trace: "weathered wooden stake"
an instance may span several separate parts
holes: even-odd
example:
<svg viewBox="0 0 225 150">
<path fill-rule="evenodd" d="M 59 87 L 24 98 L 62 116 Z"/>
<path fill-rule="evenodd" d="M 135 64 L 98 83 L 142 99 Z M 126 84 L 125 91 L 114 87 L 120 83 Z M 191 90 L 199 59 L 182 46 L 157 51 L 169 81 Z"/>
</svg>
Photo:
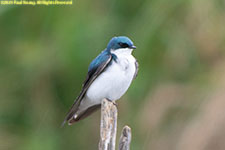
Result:
<svg viewBox="0 0 225 150">
<path fill-rule="evenodd" d="M 117 108 L 114 102 L 112 102 L 106 99 L 105 98 L 102 102 L 101 107 L 101 116 L 100 133 L 99 150 L 115 150 L 115 144 L 117 128 Z M 122 131 L 119 144 L 119 150 L 128 150 L 130 149 L 131 135 L 131 128 L 127 126 L 125 126 Z"/>
<path fill-rule="evenodd" d="M 117 132 L 117 109 L 114 103 L 108 100 L 104 99 L 102 102 L 101 107 L 101 120 L 100 131 L 100 135 L 99 150 L 115 150 L 116 130 Z"/>
<path fill-rule="evenodd" d="M 131 135 L 131 128 L 127 126 L 125 126 L 122 131 L 119 144 L 119 150 L 130 150 Z"/>
</svg>

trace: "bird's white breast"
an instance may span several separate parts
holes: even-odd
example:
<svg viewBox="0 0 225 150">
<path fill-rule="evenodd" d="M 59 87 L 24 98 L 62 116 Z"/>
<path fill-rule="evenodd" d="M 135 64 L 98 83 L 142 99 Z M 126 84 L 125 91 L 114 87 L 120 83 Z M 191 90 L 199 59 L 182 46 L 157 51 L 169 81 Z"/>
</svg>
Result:
<svg viewBox="0 0 225 150">
<path fill-rule="evenodd" d="M 113 60 L 111 65 L 102 73 L 95 80 L 91 85 L 87 91 L 85 98 L 82 103 L 83 106 L 87 107 L 87 105 L 91 106 L 92 105 L 100 104 L 102 99 L 106 98 L 113 101 L 117 100 L 126 92 L 130 85 L 134 76 L 135 72 L 135 59 L 131 54 L 132 50 L 130 49 L 120 49 L 122 50 L 117 50 L 113 53 L 118 57 L 116 61 Z"/>
</svg>

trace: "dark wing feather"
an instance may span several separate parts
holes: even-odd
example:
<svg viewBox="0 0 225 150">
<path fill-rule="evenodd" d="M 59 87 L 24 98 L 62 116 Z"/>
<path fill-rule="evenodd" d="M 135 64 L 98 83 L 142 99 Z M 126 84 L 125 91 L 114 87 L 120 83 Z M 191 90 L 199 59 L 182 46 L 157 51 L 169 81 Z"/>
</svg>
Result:
<svg viewBox="0 0 225 150">
<path fill-rule="evenodd" d="M 134 80 L 137 76 L 139 68 L 139 65 L 136 59 L 135 64 L 135 69 L 136 67 L 135 73 L 133 78 Z"/>
<path fill-rule="evenodd" d="M 94 80 L 106 69 L 108 65 L 111 61 L 112 60 L 112 56 L 110 54 L 104 53 L 104 51 L 97 57 L 96 57 L 90 65 L 89 70 L 88 68 L 88 73 L 85 81 L 84 81 L 82 89 L 79 95 L 74 102 L 72 106 L 67 114 L 63 123 L 62 122 L 62 126 L 64 125 L 66 121 L 70 120 L 77 111 L 80 104 L 80 103 L 89 87 Z"/>
<path fill-rule="evenodd" d="M 79 114 L 77 118 L 72 117 L 68 122 L 70 126 L 71 125 L 76 122 L 85 118 L 97 110 L 101 107 L 101 104 L 98 104 L 90 107 L 86 110 L 80 114 Z"/>
</svg>

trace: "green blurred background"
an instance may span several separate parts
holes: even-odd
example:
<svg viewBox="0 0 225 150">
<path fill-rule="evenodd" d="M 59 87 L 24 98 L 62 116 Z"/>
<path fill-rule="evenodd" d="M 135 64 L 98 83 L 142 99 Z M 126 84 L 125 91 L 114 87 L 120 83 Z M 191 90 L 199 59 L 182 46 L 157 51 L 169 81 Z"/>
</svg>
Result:
<svg viewBox="0 0 225 150">
<path fill-rule="evenodd" d="M 119 115 L 118 122 L 118 138 L 123 125 L 129 125 L 132 129 L 132 137 L 131 150 L 224 150 L 225 144 L 225 23 L 225 0 L 139 0 L 134 1 L 126 0 L 97 0 L 93 1 L 73 0 L 73 5 L 69 6 L 0 6 L 0 114 L 0 150 L 91 150 L 98 149 L 100 113 L 99 111 L 86 119 L 72 126 L 67 126 L 59 128 L 70 106 L 79 92 L 86 75 L 89 63 L 103 50 L 110 39 L 114 36 L 125 35 L 131 38 L 138 49 L 134 51 L 134 56 L 138 59 L 140 67 L 138 76 L 124 96 L 118 102 Z"/>
</svg>

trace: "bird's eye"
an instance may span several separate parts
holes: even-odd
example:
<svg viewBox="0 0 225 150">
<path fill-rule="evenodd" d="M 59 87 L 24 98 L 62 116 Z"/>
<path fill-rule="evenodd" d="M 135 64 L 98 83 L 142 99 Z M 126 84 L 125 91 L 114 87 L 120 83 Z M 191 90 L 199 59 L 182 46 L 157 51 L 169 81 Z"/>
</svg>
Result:
<svg viewBox="0 0 225 150">
<path fill-rule="evenodd" d="M 119 44 L 122 48 L 126 48 L 130 46 L 126 43 L 124 43 L 120 42 Z"/>
</svg>

